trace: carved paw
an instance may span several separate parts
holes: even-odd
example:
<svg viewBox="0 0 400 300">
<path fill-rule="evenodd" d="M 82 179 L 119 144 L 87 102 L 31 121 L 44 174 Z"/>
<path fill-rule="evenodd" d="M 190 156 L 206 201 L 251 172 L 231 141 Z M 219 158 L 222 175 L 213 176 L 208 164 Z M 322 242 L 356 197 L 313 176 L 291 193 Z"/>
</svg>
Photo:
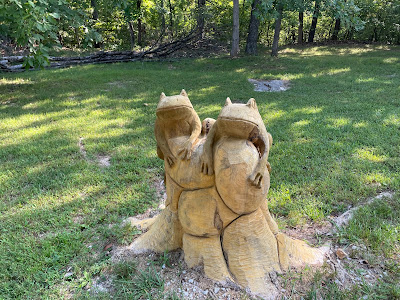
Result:
<svg viewBox="0 0 400 300">
<path fill-rule="evenodd" d="M 261 173 L 257 172 L 258 173 L 253 172 L 249 177 L 248 179 L 252 185 L 258 188 L 261 188 L 262 184 L 263 175 Z"/>
<path fill-rule="evenodd" d="M 171 168 L 175 163 L 176 161 L 176 158 L 171 154 L 168 155 L 167 156 L 166 154 L 165 159 Z"/>
<path fill-rule="evenodd" d="M 178 153 L 179 156 L 182 160 L 187 159 L 187 160 L 190 159 L 191 155 L 192 143 L 191 141 L 187 141 L 181 148 Z"/>
<path fill-rule="evenodd" d="M 203 153 L 200 159 L 201 167 L 201 172 L 206 175 L 211 175 L 214 173 L 213 169 L 213 165 L 212 158 L 211 158 L 207 155 Z"/>
<path fill-rule="evenodd" d="M 265 167 L 257 166 L 255 170 L 253 172 L 248 178 L 248 179 L 252 185 L 258 188 L 261 188 L 262 186 L 262 181 L 265 171 Z"/>
</svg>

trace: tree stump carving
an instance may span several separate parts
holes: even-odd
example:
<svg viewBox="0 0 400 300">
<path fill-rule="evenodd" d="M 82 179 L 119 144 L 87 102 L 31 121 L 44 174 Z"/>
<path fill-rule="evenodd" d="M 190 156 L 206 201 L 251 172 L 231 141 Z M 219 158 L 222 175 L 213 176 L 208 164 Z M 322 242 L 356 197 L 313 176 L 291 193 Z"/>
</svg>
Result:
<svg viewBox="0 0 400 300">
<path fill-rule="evenodd" d="M 220 282 L 234 282 L 265 298 L 275 298 L 278 292 L 273 279 L 275 275 L 292 267 L 321 264 L 324 257 L 323 249 L 310 248 L 305 242 L 293 239 L 280 232 L 269 211 L 266 199 L 270 184 L 270 166 L 268 162 L 269 150 L 272 144 L 272 137 L 267 131 L 258 110 L 255 100 L 251 99 L 245 104 L 233 104 L 228 97 L 216 121 L 209 118 L 201 123 L 185 91 L 182 90 L 181 94 L 167 97 L 163 92 L 157 107 L 155 129 L 158 156 L 165 162 L 167 200 L 165 209 L 153 220 L 144 222 L 149 230 L 135 240 L 129 247 L 135 254 L 150 251 L 160 252 L 183 248 L 185 261 L 189 267 L 202 265 L 206 276 Z"/>
</svg>

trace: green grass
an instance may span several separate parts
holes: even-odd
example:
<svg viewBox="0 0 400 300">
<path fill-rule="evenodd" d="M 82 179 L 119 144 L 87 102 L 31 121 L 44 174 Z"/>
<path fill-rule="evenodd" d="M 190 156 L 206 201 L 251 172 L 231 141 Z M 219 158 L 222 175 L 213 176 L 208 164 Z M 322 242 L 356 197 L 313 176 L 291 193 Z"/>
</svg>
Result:
<svg viewBox="0 0 400 300">
<path fill-rule="evenodd" d="M 72 295 L 83 295 L 93 279 L 109 267 L 109 252 L 103 248 L 110 243 L 128 243 L 127 238 L 136 234 L 126 229 L 116 229 L 121 219 L 143 212 L 154 203 L 155 191 L 151 184 L 153 178 L 163 172 L 162 162 L 156 157 L 156 144 L 153 132 L 156 107 L 161 91 L 171 96 L 185 87 L 200 118 L 217 117 L 226 97 L 245 101 L 255 96 L 261 114 L 274 139 L 269 159 L 272 166 L 271 185 L 269 196 L 271 210 L 276 215 L 288 218 L 293 225 L 304 220 L 318 221 L 343 211 L 350 205 L 355 205 L 382 190 L 400 190 L 400 47 L 350 47 L 287 48 L 278 59 L 272 59 L 266 54 L 258 57 L 191 59 L 157 62 L 141 62 L 107 65 L 93 65 L 64 69 L 1 75 L 0 88 L 0 298 L 49 298 L 58 299 Z M 255 93 L 247 78 L 291 79 L 292 89 L 282 93 Z M 382 241 L 370 235 L 364 235 L 365 229 L 353 229 L 345 237 L 363 240 L 372 247 L 378 243 L 399 244 L 398 235 L 382 233 Z M 98 155 L 110 155 L 112 165 L 106 169 L 95 163 Z M 359 213 L 378 218 L 386 216 L 368 209 Z M 78 144 L 81 136 L 87 153 L 87 159 L 80 153 Z M 395 197 L 389 205 L 398 208 L 399 198 Z M 388 228 L 398 228 L 398 218 Z M 376 222 L 367 225 L 386 227 Z M 72 276 L 64 277 L 70 271 Z"/>
</svg>

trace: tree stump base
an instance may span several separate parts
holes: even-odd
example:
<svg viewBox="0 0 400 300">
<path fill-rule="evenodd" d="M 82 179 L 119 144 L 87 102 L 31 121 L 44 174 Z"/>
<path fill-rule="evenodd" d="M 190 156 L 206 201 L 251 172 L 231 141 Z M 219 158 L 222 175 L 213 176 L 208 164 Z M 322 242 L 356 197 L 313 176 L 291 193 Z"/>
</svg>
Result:
<svg viewBox="0 0 400 300">
<path fill-rule="evenodd" d="M 165 161 L 167 200 L 165 209 L 155 219 L 132 222 L 132 224 L 149 229 L 129 246 L 130 250 L 137 254 L 149 251 L 160 252 L 182 249 L 184 253 L 184 259 L 189 268 L 203 265 L 205 276 L 222 283 L 233 282 L 266 299 L 274 299 L 278 293 L 278 288 L 275 284 L 276 273 L 281 273 L 292 267 L 298 268 L 307 265 L 322 265 L 327 248 L 312 248 L 302 241 L 293 239 L 280 232 L 269 211 L 266 199 L 270 183 L 270 168 L 267 160 L 272 138 L 266 130 L 254 100 L 250 99 L 247 104 L 233 104 L 228 100 L 219 117 L 209 132 L 196 132 L 194 142 L 191 132 L 198 127 L 198 120 L 185 91 L 180 95 L 168 97 L 162 94 L 159 106 L 163 106 L 161 112 L 157 111 L 157 117 L 163 120 L 162 128 L 156 128 L 157 141 L 160 148 L 159 154 Z M 167 114 L 168 118 L 163 118 L 160 112 Z M 192 127 L 184 127 L 192 123 Z M 174 113 L 175 107 L 179 113 Z"/>
</svg>

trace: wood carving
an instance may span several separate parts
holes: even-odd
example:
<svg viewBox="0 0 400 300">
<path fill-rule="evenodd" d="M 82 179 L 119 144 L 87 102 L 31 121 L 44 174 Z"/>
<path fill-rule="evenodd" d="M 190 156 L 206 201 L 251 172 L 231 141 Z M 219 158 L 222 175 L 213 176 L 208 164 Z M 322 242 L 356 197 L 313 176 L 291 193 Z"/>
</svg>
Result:
<svg viewBox="0 0 400 300">
<path fill-rule="evenodd" d="M 250 99 L 246 104 L 232 103 L 228 97 L 217 120 L 207 118 L 201 123 L 185 91 L 180 94 L 168 97 L 162 92 L 156 114 L 155 132 L 159 156 L 165 163 L 167 199 L 165 210 L 153 220 L 140 223 L 148 225 L 148 231 L 138 238 L 129 247 L 135 253 L 142 253 L 148 251 L 162 252 L 168 250 L 183 249 L 185 261 L 189 267 L 203 265 L 206 276 L 220 282 L 233 282 L 264 298 L 274 299 L 279 291 L 272 278 L 291 267 L 322 264 L 324 256 L 323 249 L 310 248 L 305 242 L 293 239 L 280 232 L 268 209 L 267 196 L 270 184 L 270 168 L 268 157 L 273 138 L 267 131 L 258 110 L 255 99 Z"/>
</svg>

